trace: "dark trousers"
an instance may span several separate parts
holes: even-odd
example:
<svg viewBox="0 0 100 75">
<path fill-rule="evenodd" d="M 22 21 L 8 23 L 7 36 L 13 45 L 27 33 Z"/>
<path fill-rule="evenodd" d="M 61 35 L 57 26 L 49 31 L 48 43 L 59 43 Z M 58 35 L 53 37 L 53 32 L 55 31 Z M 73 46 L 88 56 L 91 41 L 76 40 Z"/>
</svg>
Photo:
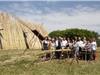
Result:
<svg viewBox="0 0 100 75">
<path fill-rule="evenodd" d="M 87 54 L 87 61 L 90 60 L 91 60 L 91 52 L 89 51 L 88 50 L 86 56 Z"/>
<path fill-rule="evenodd" d="M 56 51 L 55 53 L 56 59 L 60 59 L 61 55 L 61 51 Z"/>
<path fill-rule="evenodd" d="M 87 61 L 92 59 L 91 56 L 92 55 L 91 51 L 82 51 L 81 56 L 82 54 L 82 60 L 87 60 Z"/>
<path fill-rule="evenodd" d="M 92 52 L 92 59 L 95 60 L 96 58 L 96 51 L 94 49 Z"/>
<path fill-rule="evenodd" d="M 56 59 L 60 59 L 61 55 L 61 51 L 55 51 L 55 55 Z M 57 48 L 56 46 L 56 50 L 58 50 L 62 48 L 58 46 Z"/>
</svg>

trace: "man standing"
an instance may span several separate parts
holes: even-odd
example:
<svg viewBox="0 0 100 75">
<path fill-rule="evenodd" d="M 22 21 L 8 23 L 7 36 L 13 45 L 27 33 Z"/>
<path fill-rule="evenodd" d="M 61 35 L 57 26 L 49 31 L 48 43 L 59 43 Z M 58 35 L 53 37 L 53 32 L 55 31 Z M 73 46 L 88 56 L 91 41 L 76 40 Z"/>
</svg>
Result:
<svg viewBox="0 0 100 75">
<path fill-rule="evenodd" d="M 97 45 L 96 41 L 93 37 L 93 39 L 91 43 L 92 48 L 91 46 L 92 49 L 92 58 L 94 61 L 96 57 L 96 53 Z"/>
<path fill-rule="evenodd" d="M 56 50 L 58 50 L 62 48 L 61 45 L 61 41 L 62 43 L 61 37 L 57 38 L 56 38 L 55 44 L 56 46 Z M 56 51 L 55 53 L 56 59 L 60 59 L 61 55 L 61 51 Z"/>
</svg>

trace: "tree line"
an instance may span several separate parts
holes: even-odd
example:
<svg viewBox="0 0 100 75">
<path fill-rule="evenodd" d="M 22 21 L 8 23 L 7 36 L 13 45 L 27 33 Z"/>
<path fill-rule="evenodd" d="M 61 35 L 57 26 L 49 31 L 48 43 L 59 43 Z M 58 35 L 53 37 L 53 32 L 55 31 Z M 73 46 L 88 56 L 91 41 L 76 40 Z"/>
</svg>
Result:
<svg viewBox="0 0 100 75">
<path fill-rule="evenodd" d="M 60 37 L 58 36 L 62 37 L 71 38 L 73 39 L 75 37 L 79 37 L 83 38 L 86 37 L 88 39 L 95 38 L 97 41 L 98 46 L 100 46 L 100 42 L 99 44 L 100 40 L 98 38 L 99 34 L 97 32 L 84 29 L 80 29 L 74 28 L 72 29 L 68 29 L 62 30 L 58 30 L 50 32 L 49 35 L 51 37 Z"/>
</svg>

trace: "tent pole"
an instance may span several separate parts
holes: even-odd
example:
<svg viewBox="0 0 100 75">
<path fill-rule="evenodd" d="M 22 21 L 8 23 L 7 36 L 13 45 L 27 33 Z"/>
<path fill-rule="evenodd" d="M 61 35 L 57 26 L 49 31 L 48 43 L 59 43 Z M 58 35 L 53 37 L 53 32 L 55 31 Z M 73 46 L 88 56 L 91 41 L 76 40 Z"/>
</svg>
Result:
<svg viewBox="0 0 100 75">
<path fill-rule="evenodd" d="M 33 36 L 29 43 L 30 43 L 33 38 L 35 38 L 33 46 L 33 48 L 36 42 L 36 38 Z M 24 53 L 28 50 L 26 49 L 25 49 L 22 54 L 26 54 Z M 38 37 L 39 36 L 39 32 L 37 36 Z"/>
</svg>

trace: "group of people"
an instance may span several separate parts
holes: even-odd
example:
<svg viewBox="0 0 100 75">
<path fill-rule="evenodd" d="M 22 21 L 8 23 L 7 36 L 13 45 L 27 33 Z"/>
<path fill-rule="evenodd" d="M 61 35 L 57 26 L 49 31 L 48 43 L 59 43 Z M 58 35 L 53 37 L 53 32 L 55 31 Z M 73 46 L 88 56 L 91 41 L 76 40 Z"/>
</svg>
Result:
<svg viewBox="0 0 100 75">
<path fill-rule="evenodd" d="M 90 59 L 95 60 L 96 56 L 96 50 L 97 46 L 95 38 L 87 39 L 84 37 L 85 38 L 76 37 L 72 39 L 73 38 L 67 38 L 63 37 L 65 38 L 59 37 L 53 38 L 47 37 L 42 41 L 43 49 L 44 50 L 54 50 L 65 49 L 70 48 L 72 52 L 73 52 L 75 57 L 79 57 L 80 58 L 86 55 L 87 56 L 87 60 L 92 60 Z M 56 59 L 57 57 L 59 59 L 61 56 L 61 52 L 59 51 L 55 52 Z M 82 53 L 83 52 L 85 53 Z"/>
</svg>

